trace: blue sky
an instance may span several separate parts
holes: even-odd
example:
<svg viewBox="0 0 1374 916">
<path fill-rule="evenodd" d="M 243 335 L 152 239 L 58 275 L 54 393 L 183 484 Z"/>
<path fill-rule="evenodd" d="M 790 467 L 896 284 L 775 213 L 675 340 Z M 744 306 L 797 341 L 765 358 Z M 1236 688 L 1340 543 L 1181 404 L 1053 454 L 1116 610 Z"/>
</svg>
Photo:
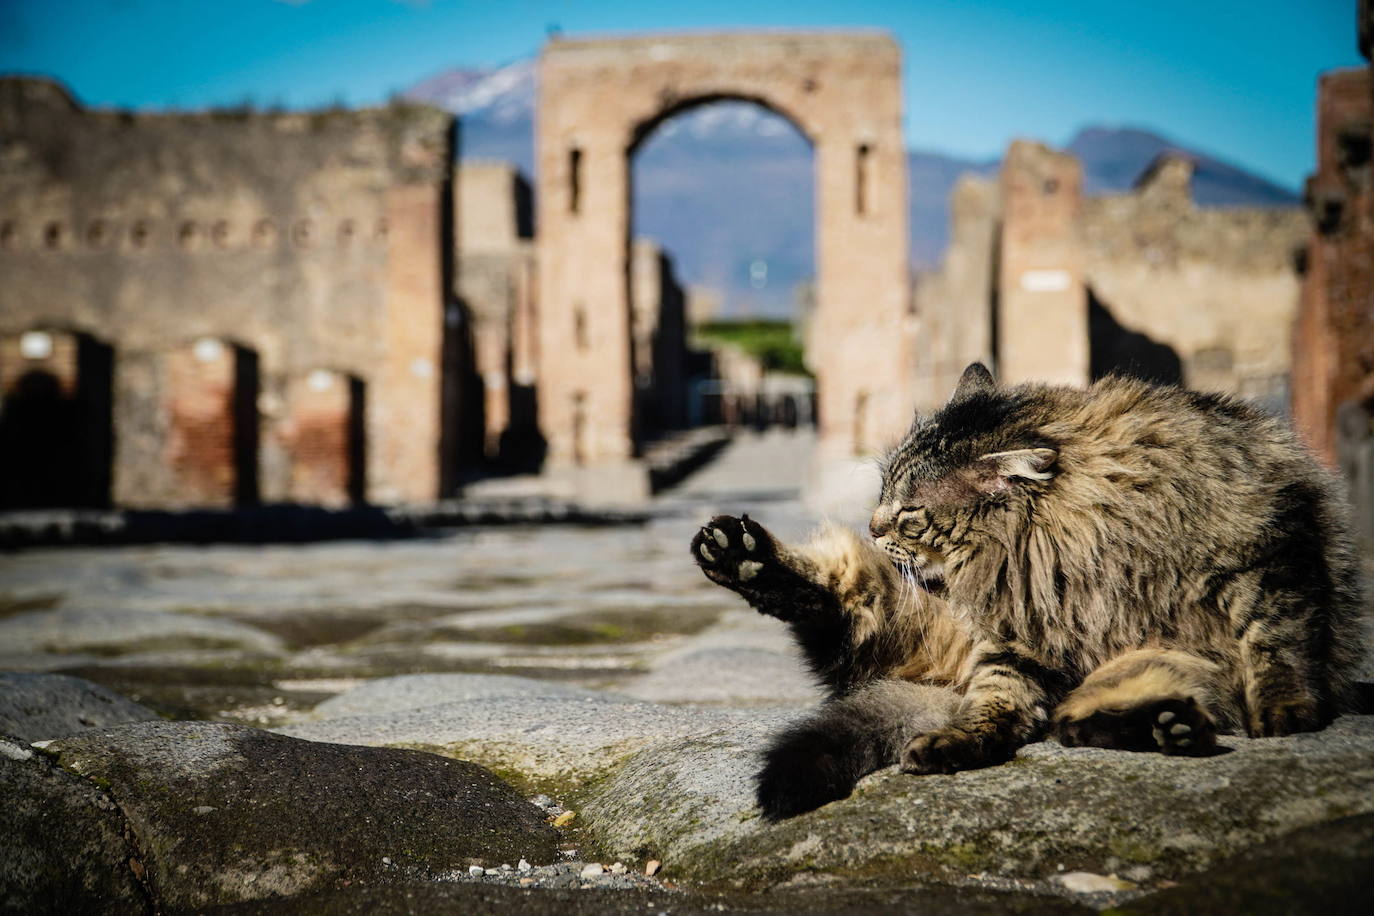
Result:
<svg viewBox="0 0 1374 916">
<path fill-rule="evenodd" d="M 701 0 L 670 6 L 634 0 L 505 0 L 0 0 L 0 72 L 42 73 L 62 79 L 86 104 L 141 108 L 191 108 L 252 102 L 296 106 L 375 103 L 433 73 L 456 66 L 501 64 L 536 52 L 553 26 L 568 35 L 743 27 L 882 27 L 896 34 L 905 51 L 906 131 L 910 146 L 980 158 L 997 157 L 1009 139 L 1022 135 L 1064 144 L 1085 123 L 1144 126 L 1295 188 L 1312 167 L 1314 81 L 1321 70 L 1363 63 L 1354 46 L 1355 0 L 1152 0 L 1025 0 L 808 3 Z"/>
</svg>

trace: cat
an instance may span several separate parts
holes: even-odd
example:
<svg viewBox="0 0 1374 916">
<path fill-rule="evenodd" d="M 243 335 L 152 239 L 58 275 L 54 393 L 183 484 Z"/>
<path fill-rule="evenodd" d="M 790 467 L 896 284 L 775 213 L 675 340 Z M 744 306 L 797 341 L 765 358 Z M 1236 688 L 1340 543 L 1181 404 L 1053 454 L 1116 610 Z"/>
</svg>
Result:
<svg viewBox="0 0 1374 916">
<path fill-rule="evenodd" d="M 786 622 L 829 698 L 818 710 L 773 738 L 758 778 L 757 799 L 764 817 L 776 821 L 847 796 L 864 774 L 897 762 L 909 774 L 946 773 L 1005 762 L 1022 746 L 1049 733 L 1062 743 L 1183 755 L 1212 754 L 1218 733 L 1236 730 L 1260 738 L 1320 729 L 1348 705 L 1361 652 L 1359 563 L 1339 487 L 1282 422 L 1230 397 L 1108 376 L 1085 389 L 1034 384 L 999 387 L 984 365 L 966 368 L 950 401 L 930 417 L 919 416 L 884 464 L 881 495 L 865 539 L 846 527 L 826 526 L 804 545 L 787 546 L 749 517 L 714 517 L 692 540 L 693 557 L 709 579 L 740 594 L 756 609 Z M 963 697 L 943 728 L 915 728 L 923 683 L 953 687 Z"/>
</svg>

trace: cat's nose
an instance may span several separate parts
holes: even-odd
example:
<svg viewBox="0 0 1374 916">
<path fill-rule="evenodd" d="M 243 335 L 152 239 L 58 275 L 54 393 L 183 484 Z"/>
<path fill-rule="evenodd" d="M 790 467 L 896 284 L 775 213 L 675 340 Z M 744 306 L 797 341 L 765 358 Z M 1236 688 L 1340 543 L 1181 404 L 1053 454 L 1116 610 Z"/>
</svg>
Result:
<svg viewBox="0 0 1374 916">
<path fill-rule="evenodd" d="M 891 530 L 893 519 L 893 513 L 885 509 L 881 508 L 874 512 L 869 524 L 869 531 L 871 535 L 875 540 L 881 538 Z"/>
</svg>

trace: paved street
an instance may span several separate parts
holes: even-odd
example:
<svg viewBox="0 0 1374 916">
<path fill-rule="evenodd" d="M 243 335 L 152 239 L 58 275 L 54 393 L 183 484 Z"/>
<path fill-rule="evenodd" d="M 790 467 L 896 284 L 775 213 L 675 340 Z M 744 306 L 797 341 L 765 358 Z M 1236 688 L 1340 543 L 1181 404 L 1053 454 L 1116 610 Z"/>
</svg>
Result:
<svg viewBox="0 0 1374 916">
<path fill-rule="evenodd" d="M 750 645 L 768 653 L 763 669 L 704 672 L 711 658 L 695 657 L 692 678 L 706 702 L 746 701 L 809 699 L 811 695 L 778 624 L 762 619 L 700 576 L 686 549 L 695 527 L 714 513 L 749 511 L 787 536 L 799 535 L 811 522 L 796 498 L 807 471 L 812 438 L 804 433 L 745 434 L 707 467 L 656 502 L 653 519 L 644 525 L 465 528 L 440 537 L 384 542 L 333 542 L 314 545 L 86 548 L 31 551 L 0 557 L 0 669 L 68 671 L 105 684 L 173 716 L 279 724 L 368 679 L 407 672 L 481 672 L 529 675 L 571 684 L 628 691 L 677 702 L 695 699 L 691 691 L 654 669 L 693 647 Z"/>
</svg>

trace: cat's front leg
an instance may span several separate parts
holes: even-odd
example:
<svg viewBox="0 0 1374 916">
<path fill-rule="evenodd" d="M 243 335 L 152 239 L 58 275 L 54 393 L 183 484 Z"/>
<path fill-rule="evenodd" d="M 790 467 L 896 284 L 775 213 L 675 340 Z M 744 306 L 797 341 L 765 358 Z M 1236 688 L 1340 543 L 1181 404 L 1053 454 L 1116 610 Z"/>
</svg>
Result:
<svg viewBox="0 0 1374 916">
<path fill-rule="evenodd" d="M 984 643 L 978 648 L 967 683 L 964 705 L 947 727 L 913 737 L 902 753 L 900 762 L 903 772 L 919 774 L 947 773 L 993 765 L 1012 759 L 1017 750 L 1044 732 L 1048 706 L 1061 694 L 1066 679 L 1059 673 L 1047 668 L 1029 655 L 1008 647 Z"/>
<path fill-rule="evenodd" d="M 747 514 L 740 517 L 716 516 L 695 535 L 691 543 L 692 557 L 710 580 L 739 594 L 756 610 L 785 621 L 797 621 L 821 613 L 835 613 L 838 609 L 836 598 L 809 578 L 804 563 Z"/>
</svg>

